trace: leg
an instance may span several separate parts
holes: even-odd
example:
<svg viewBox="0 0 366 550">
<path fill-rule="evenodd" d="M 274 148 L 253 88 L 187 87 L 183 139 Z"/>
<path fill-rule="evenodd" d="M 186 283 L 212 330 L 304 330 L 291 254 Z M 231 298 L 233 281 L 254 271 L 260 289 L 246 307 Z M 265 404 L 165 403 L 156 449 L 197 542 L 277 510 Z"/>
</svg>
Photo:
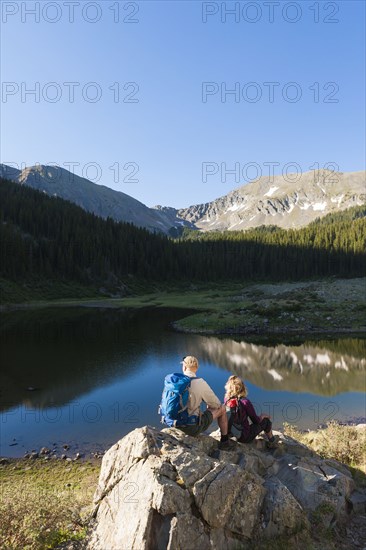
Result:
<svg viewBox="0 0 366 550">
<path fill-rule="evenodd" d="M 233 420 L 233 416 L 231 413 L 228 420 L 228 434 L 231 438 L 232 434 L 233 436 L 232 432 Z"/>
<path fill-rule="evenodd" d="M 225 406 L 221 405 L 219 408 L 215 409 L 209 407 L 208 410 L 214 419 L 217 419 L 221 434 L 221 439 L 219 445 L 219 449 L 222 450 L 228 451 L 232 450 L 235 446 L 233 442 L 229 440 L 228 429 L 228 419 Z"/>
<path fill-rule="evenodd" d="M 267 418 L 263 418 L 263 419 L 260 424 L 265 433 L 269 440 L 273 438 L 272 427 L 272 422 Z"/>
<path fill-rule="evenodd" d="M 222 437 L 227 437 L 228 431 L 228 420 L 226 411 L 226 407 L 223 405 L 216 409 L 209 407 L 208 409 L 211 413 L 213 417 L 213 419 L 217 419 L 221 434 Z"/>
<path fill-rule="evenodd" d="M 177 427 L 182 431 L 188 435 L 195 437 L 208 429 L 213 420 L 213 416 L 210 411 L 206 410 L 201 416 L 199 424 L 196 425 L 184 426 Z"/>
<path fill-rule="evenodd" d="M 273 437 L 272 430 L 272 422 L 267 418 L 263 418 L 259 424 L 251 424 L 249 428 L 249 433 L 246 438 L 240 437 L 238 441 L 244 443 L 249 443 L 253 441 L 256 437 L 258 435 L 263 431 L 264 431 L 269 440 Z"/>
</svg>

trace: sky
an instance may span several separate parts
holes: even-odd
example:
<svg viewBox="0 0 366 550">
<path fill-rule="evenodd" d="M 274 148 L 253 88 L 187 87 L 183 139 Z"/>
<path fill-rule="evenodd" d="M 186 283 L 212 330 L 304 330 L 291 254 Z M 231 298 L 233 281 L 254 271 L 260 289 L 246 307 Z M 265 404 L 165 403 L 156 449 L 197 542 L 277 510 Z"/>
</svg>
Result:
<svg viewBox="0 0 366 550">
<path fill-rule="evenodd" d="M 213 200 L 257 177 L 326 167 L 343 171 L 365 170 L 365 3 L 361 1 L 283 1 L 203 2 L 195 0 L 139 1 L 1 1 L 1 162 L 21 168 L 39 163 L 59 165 L 91 180 L 128 194 L 148 205 L 183 207 Z"/>
</svg>

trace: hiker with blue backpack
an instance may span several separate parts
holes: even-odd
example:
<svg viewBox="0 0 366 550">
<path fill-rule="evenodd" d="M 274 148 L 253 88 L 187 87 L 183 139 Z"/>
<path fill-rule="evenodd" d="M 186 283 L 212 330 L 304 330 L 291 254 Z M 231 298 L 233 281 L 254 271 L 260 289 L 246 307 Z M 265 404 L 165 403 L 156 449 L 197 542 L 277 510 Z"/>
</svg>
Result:
<svg viewBox="0 0 366 550">
<path fill-rule="evenodd" d="M 183 373 L 176 373 L 170 374 L 165 377 L 163 394 L 160 409 L 163 422 L 170 427 L 176 427 L 188 435 L 193 436 L 197 436 L 208 429 L 213 420 L 217 420 L 221 434 L 221 440 L 218 447 L 223 450 L 229 450 L 236 444 L 229 440 L 228 431 L 228 421 L 225 407 L 204 379 L 197 377 L 197 371 L 199 366 L 197 358 L 190 356 L 186 356 L 181 363 Z M 207 407 L 203 413 L 201 410 L 201 405 L 204 401 Z"/>
<path fill-rule="evenodd" d="M 234 375 L 229 377 L 225 387 L 226 392 L 224 401 L 226 406 L 230 409 L 229 428 L 230 435 L 232 435 L 231 431 L 233 427 L 241 433 L 237 441 L 241 443 L 251 443 L 260 433 L 264 431 L 267 439 L 266 444 L 267 448 L 277 448 L 277 437 L 272 434 L 272 423 L 269 415 L 262 414 L 261 417 L 257 415 L 252 403 L 247 397 L 248 392 L 246 387 L 242 380 L 237 376 Z"/>
</svg>

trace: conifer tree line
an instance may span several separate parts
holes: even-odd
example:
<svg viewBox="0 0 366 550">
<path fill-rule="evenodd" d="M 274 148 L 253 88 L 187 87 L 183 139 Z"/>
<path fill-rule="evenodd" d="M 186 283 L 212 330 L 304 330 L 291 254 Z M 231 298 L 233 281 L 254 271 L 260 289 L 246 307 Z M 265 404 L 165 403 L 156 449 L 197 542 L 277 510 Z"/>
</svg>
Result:
<svg viewBox="0 0 366 550">
<path fill-rule="evenodd" d="M 79 282 L 85 284 L 99 283 L 113 279 L 124 281 L 128 277 L 149 281 L 224 281 L 255 280 L 291 280 L 326 276 L 355 277 L 365 275 L 366 261 L 366 205 L 335 214 L 331 214 L 303 228 L 286 230 L 273 226 L 262 227 L 245 231 L 207 232 L 184 230 L 180 238 L 175 239 L 124 223 L 98 217 L 65 200 L 53 197 L 19 184 L 0 179 L 0 207 L 1 277 L 17 281 L 25 281 L 35 277 Z"/>
</svg>

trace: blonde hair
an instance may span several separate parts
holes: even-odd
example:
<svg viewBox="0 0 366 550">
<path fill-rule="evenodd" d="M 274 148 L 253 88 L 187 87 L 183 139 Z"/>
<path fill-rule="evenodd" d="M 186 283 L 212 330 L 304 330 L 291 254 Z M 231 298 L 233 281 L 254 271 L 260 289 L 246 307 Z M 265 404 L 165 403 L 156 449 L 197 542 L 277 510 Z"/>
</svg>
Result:
<svg viewBox="0 0 366 550">
<path fill-rule="evenodd" d="M 198 366 L 198 361 L 196 357 L 192 356 L 185 356 L 182 362 L 183 366 L 189 370 L 197 370 L 199 365 Z"/>
<path fill-rule="evenodd" d="M 229 377 L 229 378 L 225 386 L 226 393 L 225 394 L 225 401 L 233 397 L 247 397 L 248 391 L 245 385 L 241 379 L 237 375 L 233 375 Z"/>
</svg>

